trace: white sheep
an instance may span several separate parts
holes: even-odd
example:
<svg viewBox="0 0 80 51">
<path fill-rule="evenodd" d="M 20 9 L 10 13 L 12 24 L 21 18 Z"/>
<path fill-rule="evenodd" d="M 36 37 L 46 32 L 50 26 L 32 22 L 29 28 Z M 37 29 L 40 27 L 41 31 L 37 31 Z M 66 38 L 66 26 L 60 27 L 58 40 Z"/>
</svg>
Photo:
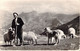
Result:
<svg viewBox="0 0 80 51">
<path fill-rule="evenodd" d="M 59 34 L 57 34 L 59 39 L 63 39 L 67 37 L 66 36 L 62 30 L 58 29 L 56 30 L 55 31 Z"/>
<path fill-rule="evenodd" d="M 48 37 L 48 44 L 49 42 L 50 37 L 52 40 L 52 44 L 55 39 L 56 43 L 57 44 L 58 44 L 60 39 L 62 39 L 66 37 L 66 36 L 63 31 L 59 29 L 53 30 L 52 31 L 50 27 L 47 27 L 44 29 Z"/>
<path fill-rule="evenodd" d="M 37 37 L 35 33 L 30 31 L 28 32 L 23 32 L 23 36 L 22 34 L 23 38 L 23 44 L 25 40 L 26 40 L 31 43 L 32 41 L 32 44 L 36 43 L 37 45 Z"/>
<path fill-rule="evenodd" d="M 57 45 L 58 42 L 59 43 L 60 40 L 66 38 L 66 36 L 62 30 L 58 29 L 52 31 L 56 32 L 55 37 L 52 37 L 52 41 L 53 43 L 55 39 Z M 55 38 L 56 36 L 57 38 L 58 39 Z"/>
<path fill-rule="evenodd" d="M 68 29 L 69 34 L 70 38 L 74 38 L 77 37 L 76 32 L 76 30 L 72 27 Z"/>
</svg>

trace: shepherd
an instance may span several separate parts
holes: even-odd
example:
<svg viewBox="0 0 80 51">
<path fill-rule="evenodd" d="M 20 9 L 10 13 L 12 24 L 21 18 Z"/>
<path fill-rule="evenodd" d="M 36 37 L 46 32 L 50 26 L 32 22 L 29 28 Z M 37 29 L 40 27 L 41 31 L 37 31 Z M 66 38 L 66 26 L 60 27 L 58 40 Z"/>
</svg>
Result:
<svg viewBox="0 0 80 51">
<path fill-rule="evenodd" d="M 12 21 L 12 28 L 15 29 L 16 35 L 17 41 L 16 39 L 18 45 L 18 37 L 20 41 L 20 45 L 22 45 L 22 27 L 24 24 L 23 20 L 17 15 L 19 14 L 15 12 L 13 13 L 14 19 Z"/>
</svg>

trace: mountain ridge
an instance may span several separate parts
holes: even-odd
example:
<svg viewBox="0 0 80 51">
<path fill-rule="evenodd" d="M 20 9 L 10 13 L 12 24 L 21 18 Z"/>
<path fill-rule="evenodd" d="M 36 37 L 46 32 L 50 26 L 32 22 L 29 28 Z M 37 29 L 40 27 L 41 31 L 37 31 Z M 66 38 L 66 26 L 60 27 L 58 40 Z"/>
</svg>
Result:
<svg viewBox="0 0 80 51">
<path fill-rule="evenodd" d="M 30 31 L 30 30 L 33 31 L 34 30 L 36 33 L 39 33 L 43 31 L 43 28 L 47 27 L 47 26 L 50 26 L 50 27 L 55 27 L 55 26 L 58 26 L 57 24 L 60 24 L 61 25 L 61 24 L 64 24 L 77 17 L 76 17 L 78 14 L 74 14 L 74 15 L 56 14 L 57 13 L 45 12 L 45 13 L 37 13 L 36 11 L 28 12 L 27 13 L 23 12 L 19 14 L 19 17 L 21 17 L 23 20 L 25 24 L 24 24 L 23 29 L 24 29 L 24 31 Z M 6 23 L 7 25 L 4 26 L 3 29 L 8 29 L 11 26 L 11 23 L 12 21 L 11 20 L 14 18 L 10 16 L 9 17 L 11 17 L 10 19 L 10 22 L 8 22 Z M 67 20 L 64 22 L 64 20 Z M 55 25 L 53 25 L 54 23 Z M 5 21 L 6 22 L 6 20 Z M 8 15 L 8 14 L 7 14 Z M 8 17 L 7 17 L 8 18 Z M 56 20 L 55 19 L 56 19 Z M 68 19 L 69 19 L 69 20 Z M 55 20 L 55 21 L 54 21 Z M 68 21 L 67 21 L 68 20 Z M 5 24 L 5 23 L 4 24 Z"/>
</svg>

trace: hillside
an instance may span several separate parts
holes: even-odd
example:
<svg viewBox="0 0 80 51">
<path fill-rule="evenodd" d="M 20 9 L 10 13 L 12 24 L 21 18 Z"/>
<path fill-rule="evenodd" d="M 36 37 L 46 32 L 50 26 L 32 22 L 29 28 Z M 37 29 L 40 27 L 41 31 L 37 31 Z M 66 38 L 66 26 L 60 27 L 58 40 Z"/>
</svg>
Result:
<svg viewBox="0 0 80 51">
<path fill-rule="evenodd" d="M 77 17 L 76 17 L 79 14 L 67 15 L 67 14 L 56 14 L 56 13 L 52 13 L 53 12 L 37 13 L 36 11 L 28 12 L 27 13 L 23 12 L 19 14 L 19 17 L 21 17 L 22 18 L 25 24 L 24 24 L 23 29 L 24 31 L 33 31 L 36 32 L 37 34 L 39 34 L 44 31 L 43 30 L 45 27 L 50 26 L 50 27 L 56 27 L 59 26 L 68 22 Z M 12 21 L 11 21 L 13 17 L 11 16 L 6 17 L 7 19 L 5 19 L 4 24 L 7 24 L 5 26 L 3 26 L 3 29 L 8 29 L 11 26 L 11 23 Z M 7 20 L 10 20 L 8 23 Z M 10 15 L 12 15 L 10 14 Z M 11 17 L 9 18 L 9 17 Z M 8 15 L 8 14 L 7 14 Z"/>
<path fill-rule="evenodd" d="M 78 16 L 72 20 L 71 21 L 67 23 L 57 27 L 59 29 L 63 30 L 66 35 L 68 32 L 68 28 L 71 27 L 75 28 L 77 34 L 79 34 L 80 33 L 79 29 L 80 31 L 80 26 L 78 25 L 80 25 L 79 21 L 80 17 L 79 19 L 80 16 Z"/>
<path fill-rule="evenodd" d="M 0 27 L 4 27 L 11 23 L 11 21 L 13 18 L 12 13 L 7 11 L 0 10 L 1 11 L 0 14 Z"/>
</svg>

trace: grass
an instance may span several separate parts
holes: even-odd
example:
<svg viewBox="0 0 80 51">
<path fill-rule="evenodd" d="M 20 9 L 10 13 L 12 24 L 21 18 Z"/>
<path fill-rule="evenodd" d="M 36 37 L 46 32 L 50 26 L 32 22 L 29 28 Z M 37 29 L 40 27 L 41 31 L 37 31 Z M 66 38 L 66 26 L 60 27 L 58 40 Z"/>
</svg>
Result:
<svg viewBox="0 0 80 51">
<path fill-rule="evenodd" d="M 8 46 L 10 45 L 0 45 L 0 49 L 5 50 L 75 50 L 79 49 L 79 38 L 67 39 L 67 38 L 59 41 L 61 42 L 57 45 L 51 44 L 47 45 L 47 37 L 45 37 L 41 36 L 38 40 L 38 44 L 36 45 L 32 45 L 26 44 L 23 46 L 19 46 L 13 47 L 12 45 Z"/>
</svg>

